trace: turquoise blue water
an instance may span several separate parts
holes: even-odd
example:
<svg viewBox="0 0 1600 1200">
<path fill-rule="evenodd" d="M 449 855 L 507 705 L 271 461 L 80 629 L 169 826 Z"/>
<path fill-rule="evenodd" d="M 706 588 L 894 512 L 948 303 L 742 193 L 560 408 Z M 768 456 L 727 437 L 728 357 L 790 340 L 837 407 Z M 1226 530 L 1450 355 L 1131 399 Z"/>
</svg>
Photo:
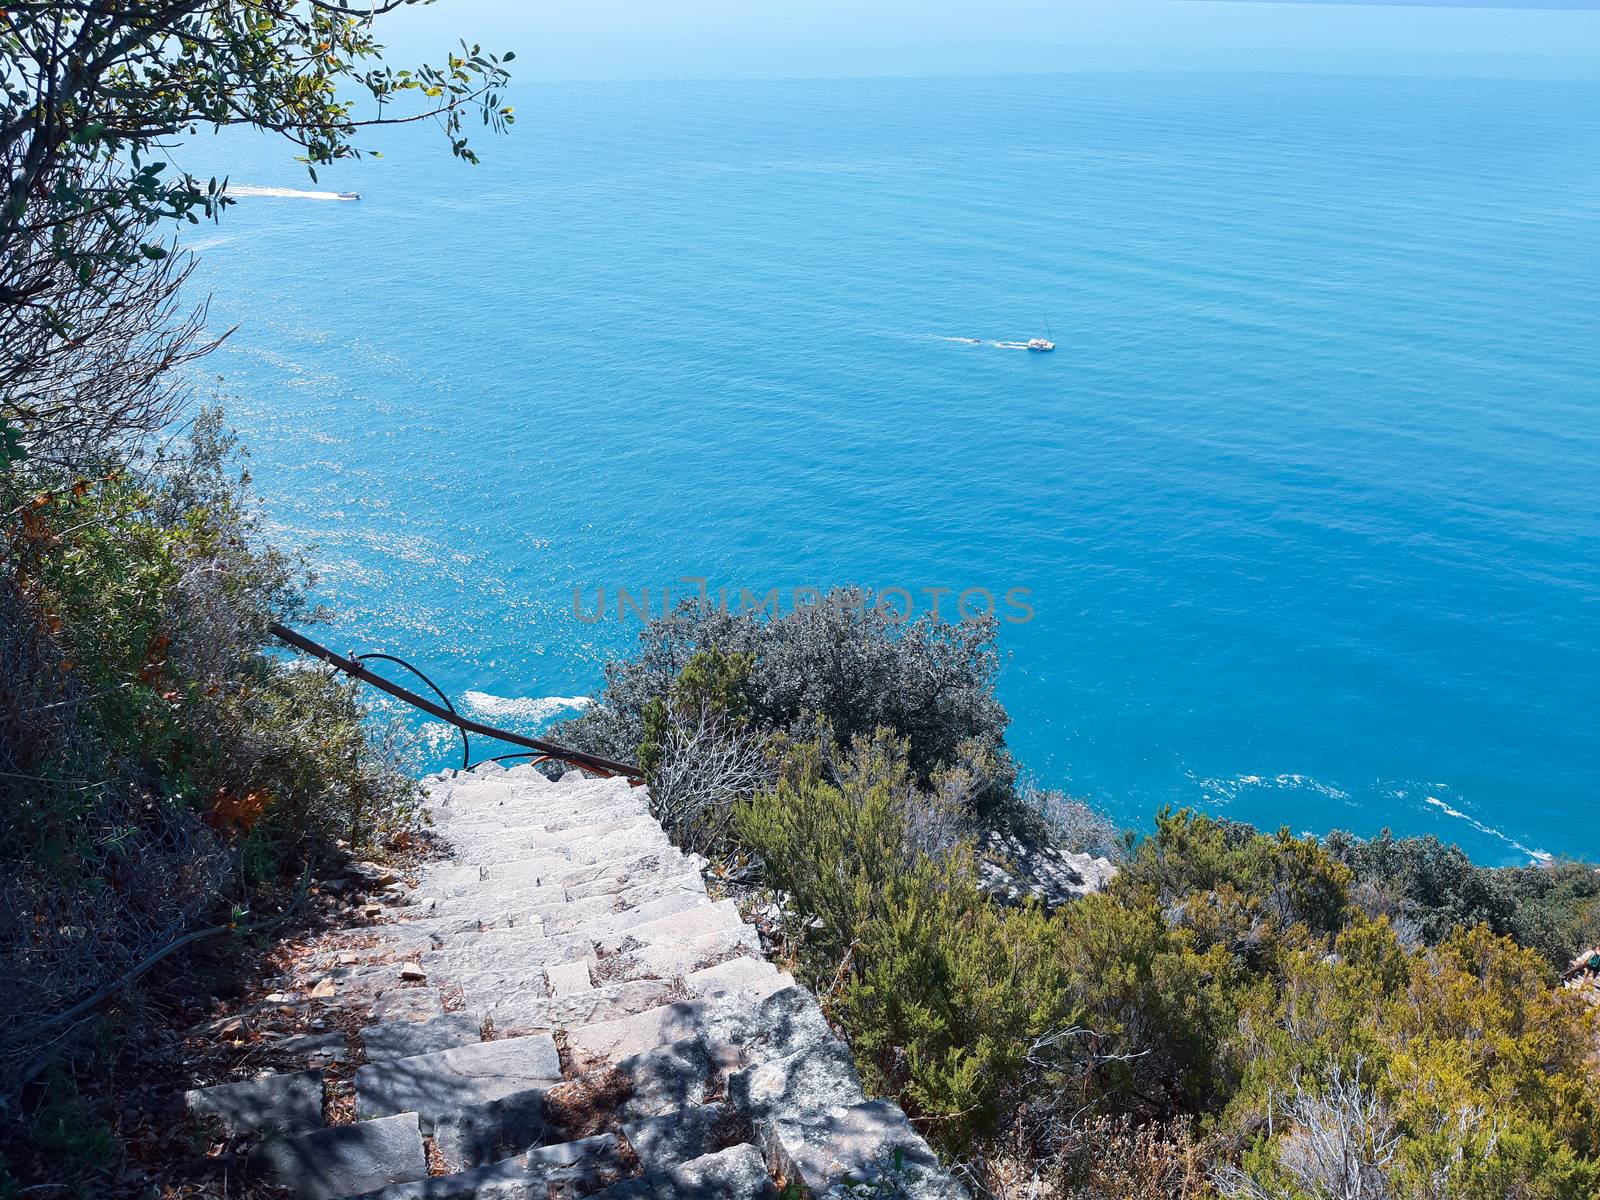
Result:
<svg viewBox="0 0 1600 1200">
<path fill-rule="evenodd" d="M 1162 803 L 1191 804 L 1272 827 L 1439 833 L 1488 863 L 1600 850 L 1600 90 L 1592 83 L 1150 73 L 997 79 L 522 86 L 513 135 L 481 142 L 483 166 L 462 167 L 423 129 L 380 137 L 386 157 L 325 171 L 317 185 L 266 141 L 197 140 L 180 165 L 259 187 L 360 190 L 359 204 L 251 194 L 216 227 L 192 231 L 216 323 L 241 327 L 208 366 L 222 375 L 277 537 L 314 544 L 337 646 L 406 654 L 485 716 L 528 728 L 599 688 L 602 661 L 630 645 L 638 623 L 615 616 L 616 589 L 751 591 L 844 584 L 921 589 L 1027 589 L 1034 619 L 1000 626 L 1012 746 L 1030 772 L 1141 822 Z M 1046 356 L 997 345 L 1039 335 L 1047 322 L 1060 349 Z M 587 613 L 605 587 L 609 617 L 593 624 L 574 616 L 574 586 Z"/>
</svg>

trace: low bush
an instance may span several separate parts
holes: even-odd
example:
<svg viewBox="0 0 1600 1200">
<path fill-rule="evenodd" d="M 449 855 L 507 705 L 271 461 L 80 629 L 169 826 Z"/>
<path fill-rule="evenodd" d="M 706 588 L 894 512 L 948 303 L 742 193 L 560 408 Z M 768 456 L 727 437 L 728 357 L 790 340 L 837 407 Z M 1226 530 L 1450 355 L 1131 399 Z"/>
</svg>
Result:
<svg viewBox="0 0 1600 1200">
<path fill-rule="evenodd" d="M 1332 853 L 1350 867 L 1359 886 L 1358 899 L 1370 915 L 1387 915 L 1400 930 L 1413 933 L 1423 944 L 1437 944 L 1457 928 L 1482 924 L 1537 951 L 1553 966 L 1562 967 L 1581 951 L 1600 944 L 1600 875 L 1590 865 L 1572 862 L 1550 862 L 1518 867 L 1489 868 L 1476 865 L 1458 848 L 1431 836 L 1395 838 L 1388 830 L 1367 841 L 1336 830 L 1324 842 Z"/>
<path fill-rule="evenodd" d="M 843 745 L 887 728 L 905 740 L 907 761 L 914 776 L 925 784 L 937 770 L 962 761 L 982 764 L 983 776 L 970 791 L 969 803 L 976 820 L 1009 822 L 1018 815 L 1012 788 L 1015 771 L 1002 741 L 1009 718 L 992 691 L 998 668 L 994 621 L 939 622 L 928 618 L 897 626 L 850 589 L 839 589 L 818 602 L 767 619 L 758 611 L 726 613 L 713 606 L 687 604 L 671 615 L 655 619 L 641 632 L 636 655 L 607 665 L 605 689 L 597 704 L 549 731 L 553 740 L 611 756 L 632 757 L 645 739 L 645 712 L 670 694 L 686 666 L 703 650 L 749 662 L 748 676 L 740 691 L 748 730 L 759 738 L 777 734 L 797 742 L 814 740 L 826 730 Z"/>
<path fill-rule="evenodd" d="M 949 839 L 953 827 L 925 814 L 939 802 L 917 787 L 903 740 L 883 731 L 840 752 L 829 740 L 793 747 L 777 781 L 738 812 L 737 829 L 745 844 L 761 856 L 770 882 L 785 893 L 797 926 L 801 975 L 823 995 L 828 1013 L 847 1031 L 868 1088 L 897 1095 L 935 1141 L 949 1148 L 967 1147 L 978 1132 L 991 1130 L 1011 1103 L 1035 1042 L 1071 1022 L 1060 980 L 1062 926 L 1036 909 L 1004 910 L 984 897 L 976 885 L 970 842 Z"/>
</svg>

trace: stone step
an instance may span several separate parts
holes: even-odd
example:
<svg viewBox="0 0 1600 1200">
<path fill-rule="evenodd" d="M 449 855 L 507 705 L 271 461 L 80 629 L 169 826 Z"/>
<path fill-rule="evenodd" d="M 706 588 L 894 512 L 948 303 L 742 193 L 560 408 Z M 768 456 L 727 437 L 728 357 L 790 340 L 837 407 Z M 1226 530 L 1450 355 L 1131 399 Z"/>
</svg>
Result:
<svg viewBox="0 0 1600 1200">
<path fill-rule="evenodd" d="M 263 1132 L 298 1133 L 323 1126 L 324 1074 L 320 1069 L 269 1075 L 187 1091 L 184 1102 L 191 1113 L 217 1121 L 230 1134 Z"/>
<path fill-rule="evenodd" d="M 570 872 L 563 876 L 569 900 L 581 900 L 591 896 L 624 894 L 633 889 L 663 880 L 689 880 L 702 878 L 698 866 L 686 856 L 675 851 L 671 854 L 652 854 L 599 865 L 599 869 L 579 882 L 572 877 L 579 872 Z"/>
<path fill-rule="evenodd" d="M 580 908 L 591 901 L 579 902 L 580 911 L 566 916 L 551 915 L 545 918 L 544 928 L 547 935 L 582 934 L 594 941 L 613 940 L 641 926 L 678 914 L 711 908 L 703 891 L 675 890 L 646 901 L 635 907 L 618 910 L 612 897 L 594 897 L 596 901 L 611 902 L 609 907 L 600 907 L 599 911 L 583 912 Z"/>
<path fill-rule="evenodd" d="M 635 852 L 620 852 L 607 855 L 593 862 L 573 867 L 558 877 L 557 881 L 569 889 L 569 896 L 579 897 L 591 893 L 587 885 L 596 885 L 592 891 L 606 890 L 604 884 L 625 879 L 635 879 L 647 875 L 679 874 L 691 869 L 689 859 L 675 847 L 668 850 L 654 849 Z"/>
<path fill-rule="evenodd" d="M 791 975 L 778 969 L 766 959 L 752 956 L 739 956 L 715 965 L 691 972 L 684 976 L 684 985 L 692 996 L 703 998 L 737 997 L 749 1003 L 758 1003 L 781 990 L 794 986 L 795 982 Z"/>
<path fill-rule="evenodd" d="M 555 1030 L 632 1016 L 682 996 L 682 986 L 674 981 L 654 980 L 636 980 L 546 997 L 508 995 L 489 1009 L 489 1016 L 500 1030 Z"/>
<path fill-rule="evenodd" d="M 531 1035 L 461 1046 L 429 1054 L 361 1066 L 355 1078 L 357 1116 L 362 1119 L 416 1111 L 426 1131 L 441 1113 L 558 1082 L 562 1075 L 555 1042 L 547 1035 Z"/>
<path fill-rule="evenodd" d="M 434 1118 L 432 1135 L 435 1145 L 448 1170 L 454 1172 L 489 1164 L 526 1151 L 550 1139 L 546 1137 L 548 1126 L 545 1114 L 546 1088 L 533 1088 L 452 1110 Z"/>
<path fill-rule="evenodd" d="M 699 905 L 646 922 L 628 925 L 624 930 L 596 938 L 597 951 L 602 955 L 620 953 L 629 948 L 628 943 L 685 943 L 709 934 L 737 931 L 745 926 L 735 900 L 729 899 L 710 904 Z"/>
<path fill-rule="evenodd" d="M 569 1028 L 566 1032 L 566 1043 L 576 1069 L 586 1070 L 603 1063 L 618 1060 L 674 1042 L 707 1035 L 709 1010 L 705 1001 L 669 1003 L 631 1016 Z"/>
<path fill-rule="evenodd" d="M 264 1143 L 253 1150 L 248 1159 L 251 1170 L 283 1188 L 299 1200 L 329 1200 L 369 1192 L 388 1185 L 426 1179 L 428 1167 L 417 1114 L 408 1112 L 381 1119 L 333 1127 Z"/>
<path fill-rule="evenodd" d="M 660 978 L 683 977 L 736 956 L 759 956 L 761 952 L 759 936 L 751 926 L 741 924 L 738 928 L 728 926 L 679 942 L 660 942 L 641 945 L 625 951 L 612 947 L 616 952 L 600 959 L 595 970 L 596 979 L 605 981 L 635 978 Z"/>
<path fill-rule="evenodd" d="M 634 1121 L 676 1112 L 701 1104 L 720 1065 L 701 1038 L 689 1038 L 656 1047 L 598 1068 L 549 1089 L 544 1114 L 553 1129 L 569 1137 L 590 1131 L 592 1122 Z"/>
<path fill-rule="evenodd" d="M 425 1055 L 481 1041 L 483 1018 L 475 1013 L 452 1013 L 422 1021 L 394 1021 L 368 1026 L 360 1031 L 367 1063 Z"/>
<path fill-rule="evenodd" d="M 670 1168 L 661 1176 L 649 1180 L 656 1200 L 776 1200 L 778 1193 L 761 1153 L 752 1145 L 743 1144 L 702 1156 Z"/>
<path fill-rule="evenodd" d="M 738 1131 L 739 1117 L 730 1107 L 722 1104 L 692 1104 L 680 1110 L 623 1123 L 622 1131 L 646 1174 L 657 1174 L 724 1147 L 725 1135 Z"/>
<path fill-rule="evenodd" d="M 540 1200 L 592 1193 L 623 1173 L 616 1137 L 606 1134 L 577 1141 L 546 1147 L 480 1167 L 372 1191 L 351 1200 Z"/>
<path fill-rule="evenodd" d="M 786 1178 L 801 1182 L 812 1195 L 820 1195 L 844 1177 L 871 1186 L 880 1180 L 883 1191 L 913 1200 L 968 1200 L 965 1190 L 941 1170 L 936 1156 L 894 1102 L 882 1100 L 859 1103 L 812 1115 L 802 1120 L 779 1120 L 763 1132 L 769 1166 Z"/>
</svg>

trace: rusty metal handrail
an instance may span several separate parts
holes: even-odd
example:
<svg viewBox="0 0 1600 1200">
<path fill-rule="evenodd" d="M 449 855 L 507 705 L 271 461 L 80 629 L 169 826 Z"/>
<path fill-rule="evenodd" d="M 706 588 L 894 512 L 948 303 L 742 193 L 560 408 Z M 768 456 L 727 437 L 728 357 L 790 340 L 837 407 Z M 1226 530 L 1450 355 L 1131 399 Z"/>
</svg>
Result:
<svg viewBox="0 0 1600 1200">
<path fill-rule="evenodd" d="M 441 691 L 434 689 L 446 702 L 442 706 L 392 682 L 364 667 L 359 660 L 362 656 L 344 656 L 275 621 L 268 630 L 281 641 L 332 666 L 337 669 L 461 730 L 465 747 L 465 734 L 470 733 L 525 747 L 545 758 L 554 759 L 604 777 L 621 776 L 637 782 L 643 780 L 643 773 L 638 766 L 619 762 L 494 727 L 460 715 Z M 432 687 L 432 682 L 416 671 Z M 503 755 L 502 759 L 522 755 Z"/>
</svg>

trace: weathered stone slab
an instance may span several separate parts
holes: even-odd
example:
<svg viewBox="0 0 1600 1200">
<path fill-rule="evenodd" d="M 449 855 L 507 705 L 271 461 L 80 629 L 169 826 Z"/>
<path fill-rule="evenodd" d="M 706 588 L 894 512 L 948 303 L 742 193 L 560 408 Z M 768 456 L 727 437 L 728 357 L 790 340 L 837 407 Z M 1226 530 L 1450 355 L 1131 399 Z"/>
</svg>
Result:
<svg viewBox="0 0 1600 1200">
<path fill-rule="evenodd" d="M 681 855 L 667 856 L 651 854 L 637 860 L 625 860 L 611 872 L 582 882 L 567 884 L 568 895 L 575 900 L 603 894 L 622 897 L 627 905 L 634 906 L 641 901 L 633 895 L 653 887 L 693 887 L 697 882 L 702 895 L 704 887 L 701 875 Z"/>
<path fill-rule="evenodd" d="M 889 1101 L 870 1101 L 851 1106 L 805 1121 L 778 1121 L 765 1131 L 769 1163 L 786 1177 L 800 1180 L 813 1194 L 820 1194 L 831 1184 L 846 1176 L 857 1182 L 892 1179 L 897 1194 L 920 1200 L 966 1200 L 966 1192 L 940 1169 L 937 1158 L 896 1105 Z"/>
<path fill-rule="evenodd" d="M 543 1034 L 454 1047 L 440 1052 L 363 1066 L 356 1074 L 357 1113 L 361 1119 L 410 1111 L 418 1112 L 426 1130 L 436 1116 L 468 1104 L 480 1103 L 518 1092 L 549 1085 L 561 1079 L 559 1057 L 553 1040 Z"/>
<path fill-rule="evenodd" d="M 729 1095 L 734 1104 L 760 1128 L 777 1119 L 811 1120 L 835 1108 L 865 1101 L 848 1047 L 831 1036 L 781 1058 L 751 1064 L 729 1076 Z"/>
<path fill-rule="evenodd" d="M 546 918 L 545 929 L 551 933 L 581 933 L 597 943 L 625 935 L 637 927 L 652 925 L 655 921 L 709 907 L 705 894 L 681 891 L 654 898 L 636 907 L 624 909 L 617 908 L 612 897 L 600 896 L 593 899 L 610 904 L 596 914 L 579 912 L 566 915 L 552 914 Z"/>
<path fill-rule="evenodd" d="M 595 986 L 591 976 L 591 969 L 595 962 L 594 956 L 590 955 L 585 958 L 548 968 L 547 974 L 552 996 L 562 996 L 589 990 Z"/>
<path fill-rule="evenodd" d="M 669 850 L 651 850 L 646 852 L 617 854 L 596 862 L 574 866 L 558 879 L 569 888 L 569 894 L 577 894 L 576 890 L 590 884 L 612 882 L 622 879 L 631 879 L 643 872 L 682 872 L 684 859 L 680 852 L 673 848 Z"/>
<path fill-rule="evenodd" d="M 394 1183 L 424 1179 L 428 1170 L 418 1119 L 415 1113 L 405 1113 L 378 1120 L 334 1127 L 294 1137 L 264 1143 L 250 1154 L 250 1167 L 301 1200 L 331 1200 L 365 1192 Z"/>
<path fill-rule="evenodd" d="M 722 1131 L 732 1126 L 737 1119 L 728 1108 L 717 1104 L 694 1104 L 683 1109 L 625 1123 L 623 1133 L 647 1174 L 659 1173 L 719 1149 L 718 1140 Z"/>
<path fill-rule="evenodd" d="M 528 996 L 509 996 L 489 1011 L 498 1029 L 561 1029 L 631 1016 L 668 1002 L 676 995 L 682 995 L 671 983 L 661 980 L 637 980 L 546 997 Z"/>
<path fill-rule="evenodd" d="M 650 819 L 646 810 L 640 805 L 627 801 L 608 803 L 590 810 L 554 817 L 545 823 L 544 829 L 547 834 L 564 834 L 572 831 L 585 832 L 592 830 L 603 831 L 620 824 L 627 825 Z"/>
<path fill-rule="evenodd" d="M 673 1112 L 701 1104 L 713 1071 L 713 1063 L 704 1042 L 697 1037 L 666 1044 L 621 1060 L 613 1068 L 627 1080 L 630 1091 L 628 1099 L 618 1107 L 617 1114 L 621 1120 L 631 1120 Z"/>
<path fill-rule="evenodd" d="M 658 1200 L 776 1200 L 778 1193 L 760 1152 L 753 1145 L 745 1144 L 702 1156 L 667 1171 L 664 1178 L 653 1182 Z"/>
<path fill-rule="evenodd" d="M 538 1088 L 518 1092 L 479 1104 L 467 1105 L 436 1117 L 433 1123 L 433 1136 L 436 1147 L 451 1172 L 483 1165 L 529 1150 L 544 1138 L 547 1128 L 544 1109 L 546 1089 Z"/>
<path fill-rule="evenodd" d="M 744 1047 L 753 1060 L 768 1061 L 785 1057 L 812 1046 L 836 1040 L 810 992 L 797 985 L 774 993 L 741 1018 L 739 1031 L 733 1035 Z"/>
<path fill-rule="evenodd" d="M 682 944 L 709 934 L 734 931 L 743 925 L 735 900 L 729 899 L 708 905 L 701 905 L 647 922 L 630 926 L 625 931 L 596 939 L 597 949 L 603 954 L 620 952 L 628 942 L 649 943 L 670 942 Z"/>
<path fill-rule="evenodd" d="M 703 1002 L 679 1002 L 661 1006 L 632 1016 L 567 1029 L 567 1045 L 575 1063 L 582 1069 L 599 1062 L 613 1061 L 669 1043 L 702 1035 L 705 1015 Z"/>
<path fill-rule="evenodd" d="M 454 1013 L 423 1021 L 392 1021 L 366 1027 L 361 1032 L 367 1062 L 371 1063 L 428 1054 L 481 1041 L 482 1018 L 476 1014 Z"/>
<path fill-rule="evenodd" d="M 351 1200 L 547 1200 L 552 1180 L 547 1175 L 530 1173 L 518 1157 L 481 1167 L 442 1176 L 394 1185 L 363 1194 Z"/>
<path fill-rule="evenodd" d="M 765 959 L 752 957 L 736 957 L 714 966 L 690 972 L 684 977 L 685 987 L 696 997 L 713 997 L 736 996 L 755 1003 L 794 984 L 793 976 L 779 970 Z"/>
<path fill-rule="evenodd" d="M 663 978 L 683 976 L 730 957 L 760 955 L 761 950 L 758 933 L 750 926 L 742 924 L 736 928 L 730 926 L 680 942 L 659 942 L 640 945 L 601 960 L 599 976 L 606 979 Z M 618 949 L 614 941 L 611 949 Z"/>
<path fill-rule="evenodd" d="M 323 1073 L 320 1069 L 270 1075 L 188 1091 L 185 1096 L 186 1105 L 191 1112 L 217 1121 L 232 1134 L 265 1131 L 296 1133 L 317 1128 L 323 1124 Z"/>
<path fill-rule="evenodd" d="M 278 1038 L 268 1043 L 266 1048 L 274 1057 L 281 1056 L 302 1062 L 328 1064 L 347 1062 L 352 1055 L 345 1035 L 339 1032 L 298 1034 Z"/>
<path fill-rule="evenodd" d="M 362 1195 L 358 1200 L 548 1200 L 552 1197 L 590 1193 L 621 1171 L 616 1138 L 608 1134 L 538 1150 L 463 1172 L 398 1185 Z"/>
<path fill-rule="evenodd" d="M 379 996 L 369 1010 L 372 1021 L 380 1023 L 395 1020 L 425 1020 L 444 1015 L 443 1004 L 436 988 L 426 987 L 422 988 L 394 988 Z"/>
</svg>

